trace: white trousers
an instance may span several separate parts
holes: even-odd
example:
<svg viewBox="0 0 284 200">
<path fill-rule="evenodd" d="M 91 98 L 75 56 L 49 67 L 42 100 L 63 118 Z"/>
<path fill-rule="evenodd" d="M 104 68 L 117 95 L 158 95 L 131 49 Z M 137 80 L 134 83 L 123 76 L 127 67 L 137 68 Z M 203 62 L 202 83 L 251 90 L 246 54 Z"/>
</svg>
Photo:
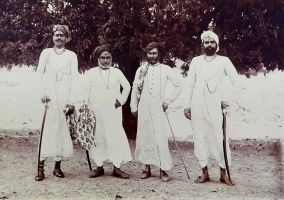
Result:
<svg viewBox="0 0 284 200">
<path fill-rule="evenodd" d="M 54 156 L 54 161 L 56 161 L 57 162 L 62 160 L 63 158 L 63 156 Z M 40 157 L 40 161 L 45 161 L 47 158 L 48 157 Z"/>
</svg>

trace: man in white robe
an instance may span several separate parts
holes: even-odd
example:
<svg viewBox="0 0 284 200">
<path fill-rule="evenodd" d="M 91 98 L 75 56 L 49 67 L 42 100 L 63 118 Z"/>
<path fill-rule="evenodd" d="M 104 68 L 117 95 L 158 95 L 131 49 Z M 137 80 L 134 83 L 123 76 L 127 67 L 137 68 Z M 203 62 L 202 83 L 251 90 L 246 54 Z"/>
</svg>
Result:
<svg viewBox="0 0 284 200">
<path fill-rule="evenodd" d="M 47 103 L 48 108 L 42 138 L 41 153 L 38 174 L 35 178 L 35 180 L 40 181 L 45 178 L 44 171 L 44 163 L 47 157 L 53 156 L 55 161 L 55 167 L 53 173 L 56 177 L 63 178 L 64 174 L 61 169 L 60 166 L 63 156 L 73 156 L 73 146 L 66 120 L 66 115 L 71 115 L 74 111 L 74 100 L 75 98 L 74 89 L 76 85 L 75 81 L 76 81 L 78 74 L 78 64 L 77 57 L 75 53 L 65 48 L 65 44 L 70 41 L 71 35 L 68 26 L 62 25 L 55 25 L 53 28 L 53 37 L 54 47 L 45 49 L 41 53 L 37 69 L 42 85 L 41 99 L 42 103 Z"/>
<path fill-rule="evenodd" d="M 103 163 L 107 160 L 113 163 L 114 167 L 113 172 L 113 176 L 125 179 L 130 179 L 129 175 L 120 169 L 122 164 L 132 160 L 131 152 L 126 134 L 122 125 L 122 105 L 124 105 L 130 92 L 131 88 L 129 83 L 121 71 L 117 68 L 111 67 L 112 61 L 112 51 L 109 45 L 103 45 L 98 47 L 97 47 L 93 53 L 93 57 L 98 60 L 98 66 L 91 69 L 86 73 L 87 89 L 89 93 L 88 101 L 89 107 L 95 114 L 96 118 L 96 124 L 95 139 L 96 147 L 90 149 L 90 155 L 94 160 L 97 167 L 92 172 L 89 177 L 94 178 L 104 175 Z M 120 92 L 121 86 L 123 90 Z"/>
<path fill-rule="evenodd" d="M 194 182 L 198 183 L 202 183 L 210 180 L 207 166 L 209 161 L 209 157 L 212 156 L 218 163 L 220 167 L 220 181 L 229 185 L 233 185 L 234 183 L 228 179 L 225 169 L 225 165 L 223 149 L 222 115 L 222 109 L 225 109 L 228 105 L 228 93 L 221 89 L 224 76 L 228 76 L 235 87 L 238 80 L 238 74 L 234 66 L 231 62 L 228 57 L 221 56 L 216 54 L 219 48 L 219 40 L 217 35 L 211 31 L 206 31 L 201 36 L 204 53 L 204 55 L 198 56 L 193 59 L 190 65 L 188 76 L 190 83 L 188 86 L 188 100 L 186 103 L 184 113 L 187 118 L 191 120 L 191 124 L 193 129 L 194 143 L 194 152 L 202 169 L 202 175 Z M 231 165 L 231 155 L 228 141 L 226 141 L 227 153 L 229 165 Z"/>
<path fill-rule="evenodd" d="M 165 113 L 168 106 L 171 103 L 178 97 L 182 90 L 181 79 L 179 75 L 174 72 L 169 66 L 159 63 L 159 45 L 154 41 L 146 46 L 147 62 L 138 68 L 134 79 L 130 105 L 132 114 L 136 118 L 138 114 L 138 124 L 137 131 L 135 155 L 138 160 L 145 165 L 145 169 L 142 173 L 141 178 L 145 179 L 151 176 L 150 164 L 160 167 L 160 177 L 162 181 L 169 181 L 169 177 L 166 171 L 172 169 L 172 161 L 168 146 L 167 122 Z M 165 94 L 166 83 L 170 80 L 174 86 L 174 89 L 170 95 L 166 97 Z"/>
</svg>

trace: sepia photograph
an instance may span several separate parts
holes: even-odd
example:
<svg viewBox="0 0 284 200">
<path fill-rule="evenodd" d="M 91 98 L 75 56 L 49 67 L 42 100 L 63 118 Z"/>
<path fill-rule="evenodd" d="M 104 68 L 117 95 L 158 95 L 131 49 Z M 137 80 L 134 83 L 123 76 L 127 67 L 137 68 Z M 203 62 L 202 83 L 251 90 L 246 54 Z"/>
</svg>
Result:
<svg viewBox="0 0 284 200">
<path fill-rule="evenodd" d="M 284 200 L 284 24 L 284 0 L 278 0 L 0 0 L 0 196 L 0 200 L 151 200 Z"/>
</svg>

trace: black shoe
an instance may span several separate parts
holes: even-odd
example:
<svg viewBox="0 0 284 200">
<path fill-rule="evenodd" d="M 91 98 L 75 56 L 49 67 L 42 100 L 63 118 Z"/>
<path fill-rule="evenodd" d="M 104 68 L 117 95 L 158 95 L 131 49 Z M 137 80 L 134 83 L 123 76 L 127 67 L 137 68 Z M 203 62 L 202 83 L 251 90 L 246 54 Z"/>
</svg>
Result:
<svg viewBox="0 0 284 200">
<path fill-rule="evenodd" d="M 121 168 L 118 168 L 114 167 L 113 174 L 113 176 L 124 179 L 129 179 L 130 177 L 128 174 L 121 170 L 119 169 Z"/>
<path fill-rule="evenodd" d="M 65 176 L 60 167 L 61 161 L 56 161 L 55 167 L 53 172 L 53 176 L 54 175 L 59 178 L 64 178 Z"/>
<path fill-rule="evenodd" d="M 59 178 L 64 178 L 65 176 L 63 172 L 62 172 L 60 168 L 55 168 L 53 172 L 53 176 L 54 175 Z"/>
<path fill-rule="evenodd" d="M 89 178 L 94 178 L 104 175 L 104 171 L 103 167 L 98 167 L 94 170 L 93 170 L 89 176 Z"/>
<path fill-rule="evenodd" d="M 142 179 L 146 179 L 150 177 L 151 176 L 151 172 L 150 165 L 145 165 L 145 170 L 143 170 L 142 175 L 139 177 Z"/>
</svg>

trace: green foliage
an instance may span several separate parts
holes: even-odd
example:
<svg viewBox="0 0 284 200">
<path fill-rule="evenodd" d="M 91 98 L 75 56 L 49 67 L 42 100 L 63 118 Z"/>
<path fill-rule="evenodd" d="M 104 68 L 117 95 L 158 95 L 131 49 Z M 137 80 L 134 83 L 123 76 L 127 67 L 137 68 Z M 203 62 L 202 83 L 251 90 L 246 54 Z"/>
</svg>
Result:
<svg viewBox="0 0 284 200">
<path fill-rule="evenodd" d="M 283 45 L 284 41 L 284 4 L 282 0 L 208 0 L 204 1 L 192 0 L 109 0 L 102 1 L 96 0 L 47 0 L 43 1 L 35 0 L 1 0 L 0 15 L 0 49 L 1 53 L 0 66 L 6 66 L 12 64 L 20 64 L 37 65 L 39 55 L 43 48 L 52 47 L 52 25 L 57 24 L 64 24 L 69 25 L 72 32 L 72 39 L 66 46 L 78 54 L 80 70 L 84 70 L 94 66 L 96 62 L 91 59 L 91 52 L 98 44 L 109 43 L 114 49 L 114 61 L 118 63 L 127 77 L 131 82 L 139 64 L 144 58 L 144 48 L 150 41 L 158 41 L 164 49 L 160 61 L 173 65 L 170 58 L 174 57 L 189 62 L 193 57 L 202 53 L 200 36 L 203 31 L 208 29 L 209 22 L 213 24 L 213 28 L 220 38 L 220 54 L 230 57 L 240 73 L 250 68 L 259 69 L 264 65 L 270 70 L 277 68 L 283 69 L 284 55 Z"/>
</svg>

